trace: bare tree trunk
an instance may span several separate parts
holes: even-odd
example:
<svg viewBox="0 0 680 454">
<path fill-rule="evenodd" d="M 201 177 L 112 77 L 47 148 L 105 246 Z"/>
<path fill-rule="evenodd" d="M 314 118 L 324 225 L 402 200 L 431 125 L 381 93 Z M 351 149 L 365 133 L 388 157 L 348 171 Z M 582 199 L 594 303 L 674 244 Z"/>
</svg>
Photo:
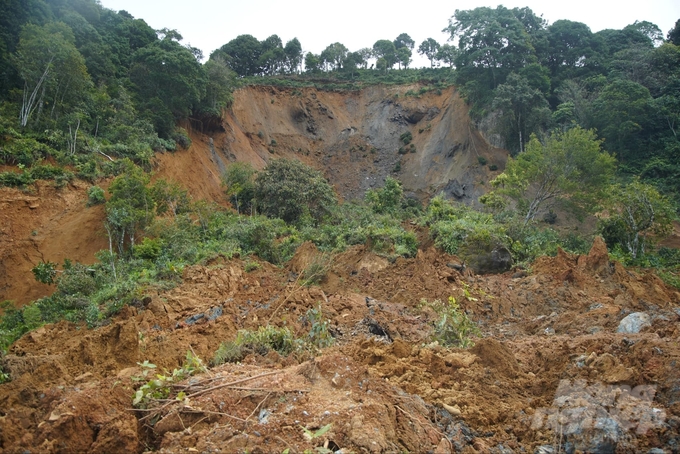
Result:
<svg viewBox="0 0 680 454">
<path fill-rule="evenodd" d="M 41 77 L 29 97 L 27 91 L 28 87 L 26 81 L 25 82 L 22 105 L 19 117 L 21 126 L 25 127 L 30 117 L 36 106 L 36 97 L 48 74 L 53 57 L 48 63 Z M 43 96 L 44 94 L 44 86 L 43 88 Z"/>
</svg>

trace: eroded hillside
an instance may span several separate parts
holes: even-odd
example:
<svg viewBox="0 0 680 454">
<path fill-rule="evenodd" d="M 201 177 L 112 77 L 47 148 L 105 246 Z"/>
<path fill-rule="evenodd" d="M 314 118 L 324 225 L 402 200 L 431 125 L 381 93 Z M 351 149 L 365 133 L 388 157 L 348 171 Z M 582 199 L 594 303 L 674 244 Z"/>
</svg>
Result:
<svg viewBox="0 0 680 454">
<path fill-rule="evenodd" d="M 467 107 L 454 88 L 426 91 L 418 95 L 420 86 L 371 86 L 359 91 L 329 92 L 310 88 L 282 89 L 271 87 L 250 87 L 236 92 L 234 104 L 225 121 L 223 134 L 213 134 L 214 159 L 219 169 L 223 169 L 231 161 L 247 161 L 260 168 L 275 157 L 295 157 L 323 171 L 340 195 L 348 199 L 361 198 L 367 189 L 381 186 L 386 176 L 393 175 L 401 180 L 406 191 L 423 198 L 444 190 L 448 196 L 470 203 L 485 191 L 483 184 L 489 180 L 491 174 L 488 167 L 479 165 L 479 157 L 502 170 L 508 155 L 505 151 L 491 147 L 471 124 Z M 408 133 L 413 137 L 408 144 L 399 138 Z"/>
<path fill-rule="evenodd" d="M 188 150 L 156 154 L 153 164 L 154 177 L 178 182 L 195 198 L 226 204 L 219 178 L 231 161 L 247 162 L 261 170 L 269 160 L 279 157 L 296 158 L 322 171 L 341 197 L 348 199 L 362 198 L 367 189 L 381 187 L 386 176 L 391 175 L 401 180 L 407 193 L 423 199 L 442 191 L 457 200 L 472 204 L 485 190 L 484 184 L 503 168 L 507 155 L 506 151 L 490 147 L 470 123 L 467 106 L 453 87 L 439 91 L 425 90 L 419 95 L 420 86 L 374 86 L 358 91 L 329 92 L 310 88 L 288 89 L 254 86 L 239 90 L 220 130 L 201 132 L 201 124 L 193 124 L 191 135 L 193 142 Z M 87 183 L 77 182 L 58 190 L 42 182 L 27 192 L 0 187 L 0 202 L 2 221 L 0 229 L 0 300 L 11 300 L 23 304 L 48 294 L 52 288 L 36 282 L 30 269 L 42 260 L 60 263 L 66 258 L 86 263 L 93 263 L 95 252 L 108 247 L 102 207 L 86 207 Z M 399 137 L 410 132 L 412 139 L 408 145 Z M 483 157 L 487 165 L 480 165 L 479 157 Z M 497 166 L 496 172 L 488 170 L 491 165 Z"/>
</svg>

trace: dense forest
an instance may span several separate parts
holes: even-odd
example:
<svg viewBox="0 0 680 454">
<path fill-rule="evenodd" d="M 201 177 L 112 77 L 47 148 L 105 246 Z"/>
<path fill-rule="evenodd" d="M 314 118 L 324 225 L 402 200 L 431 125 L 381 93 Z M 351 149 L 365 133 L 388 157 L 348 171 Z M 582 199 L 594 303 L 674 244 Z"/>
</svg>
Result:
<svg viewBox="0 0 680 454">
<path fill-rule="evenodd" d="M 590 215 L 607 202 L 610 215 L 598 228 L 619 258 L 638 264 L 664 267 L 666 280 L 678 286 L 679 253 L 645 248 L 651 233 L 666 234 L 678 209 L 680 173 L 680 21 L 666 34 L 654 24 L 639 21 L 620 30 L 591 31 L 586 24 L 562 19 L 550 24 L 527 8 L 482 8 L 455 11 L 448 24 L 449 42 L 441 44 L 430 37 L 418 45 L 406 32 L 351 52 L 341 43 L 330 43 L 321 54 L 304 53 L 296 37 L 285 43 L 275 34 L 261 41 L 250 35 L 237 36 L 204 59 L 201 50 L 184 45 L 178 30 L 154 30 L 141 18 L 103 8 L 96 0 L 4 0 L 0 6 L 0 146 L 0 185 L 25 189 L 39 179 L 52 180 L 60 187 L 77 177 L 91 183 L 89 204 L 105 203 L 110 249 L 102 253 L 96 270 L 68 262 L 58 271 L 55 263 L 42 262 L 33 270 L 38 280 L 59 285 L 57 293 L 23 310 L 8 310 L 0 327 L 0 346 L 5 347 L 29 328 L 65 317 L 95 325 L 135 297 L 135 289 L 150 285 L 172 285 L 186 264 L 199 262 L 212 255 L 255 254 L 276 264 L 285 262 L 302 241 L 312 241 L 323 250 L 331 251 L 366 242 L 390 257 L 415 255 L 417 248 L 416 236 L 403 228 L 402 220 L 411 219 L 429 228 L 438 248 L 474 260 L 475 254 L 503 245 L 519 263 L 528 263 L 539 254 L 555 253 L 558 246 L 577 252 L 589 245 L 588 240 L 537 227 L 535 221 L 555 222 L 551 203 L 561 200 L 563 208 Z M 435 197 L 426 208 L 405 197 L 398 180 L 389 178 L 382 189 L 370 190 L 363 205 L 338 204 L 332 189 L 319 173 L 284 159 L 259 173 L 246 166 L 232 165 L 224 176 L 226 193 L 237 213 L 214 209 L 205 202 L 193 202 L 178 184 L 161 180 L 149 184 L 149 164 L 154 152 L 188 147 L 191 142 L 183 124 L 204 130 L 217 127 L 235 89 L 245 84 L 312 86 L 327 90 L 354 90 L 374 84 L 420 83 L 423 87 L 456 85 L 469 104 L 473 120 L 496 135 L 513 156 L 505 172 L 492 182 L 494 190 L 482 198 L 484 213 Z M 409 68 L 414 50 L 429 59 L 431 68 Z M 116 177 L 105 192 L 95 184 L 104 177 Z M 260 212 L 246 219 L 239 212 Z"/>
</svg>

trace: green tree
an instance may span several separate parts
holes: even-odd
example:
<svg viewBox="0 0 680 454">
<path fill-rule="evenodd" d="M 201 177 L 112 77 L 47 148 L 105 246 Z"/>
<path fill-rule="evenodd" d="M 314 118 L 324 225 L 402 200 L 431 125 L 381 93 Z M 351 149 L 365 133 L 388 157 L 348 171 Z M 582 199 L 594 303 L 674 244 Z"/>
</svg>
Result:
<svg viewBox="0 0 680 454">
<path fill-rule="evenodd" d="M 235 162 L 227 168 L 222 178 L 222 182 L 226 188 L 226 194 L 230 199 L 231 203 L 235 206 L 239 214 L 243 211 L 251 209 L 253 198 L 255 194 L 255 187 L 254 178 L 256 171 L 250 164 L 241 162 Z"/>
<path fill-rule="evenodd" d="M 391 69 L 398 60 L 396 49 L 393 42 L 388 40 L 379 40 L 374 43 L 373 48 L 373 53 L 376 58 L 383 60 L 383 66 L 384 70 Z"/>
<path fill-rule="evenodd" d="M 302 47 L 300 42 L 297 38 L 293 38 L 293 39 L 287 42 L 284 48 L 284 52 L 286 57 L 286 66 L 289 73 L 296 73 L 301 66 L 303 60 Z"/>
<path fill-rule="evenodd" d="M 412 51 L 415 45 L 415 41 L 406 33 L 402 33 L 392 42 L 397 50 L 401 48 L 407 48 Z"/>
<path fill-rule="evenodd" d="M 205 95 L 206 79 L 204 69 L 189 49 L 181 45 L 177 39 L 182 37 L 175 32 L 166 34 L 164 38 L 135 52 L 132 58 L 133 63 L 130 72 L 130 79 L 133 84 L 138 98 L 145 108 L 146 112 L 150 115 L 159 134 L 169 138 L 174 127 L 175 120 L 187 118 L 193 108 L 197 107 Z"/>
<path fill-rule="evenodd" d="M 277 217 L 289 223 L 303 222 L 310 218 L 317 222 L 338 202 L 333 190 L 321 173 L 297 160 L 278 159 L 270 162 L 266 168 L 258 173 L 255 182 L 255 203 L 258 210 L 269 217 Z"/>
<path fill-rule="evenodd" d="M 451 68 L 453 68 L 458 54 L 457 48 L 455 46 L 447 44 L 442 44 L 439 49 L 436 56 L 436 60 L 441 61 L 448 65 Z"/>
<path fill-rule="evenodd" d="M 646 123 L 650 117 L 650 110 L 652 103 L 652 99 L 648 89 L 640 84 L 628 80 L 616 79 L 604 87 L 597 98 L 593 103 L 593 124 L 605 139 L 605 145 L 607 149 L 618 154 L 621 161 L 629 161 L 636 158 L 636 154 L 644 149 L 642 145 L 642 133 Z"/>
<path fill-rule="evenodd" d="M 550 113 L 548 104 L 542 93 L 530 85 L 528 79 L 516 73 L 511 73 L 504 84 L 499 85 L 496 89 L 493 103 L 493 107 L 501 112 L 500 118 L 501 128 L 506 139 L 506 146 L 516 153 L 524 150 L 524 142 L 530 133 L 538 131 L 540 127 L 546 125 L 550 117 Z"/>
<path fill-rule="evenodd" d="M 643 255 L 654 237 L 661 238 L 668 235 L 672 230 L 672 223 L 674 216 L 672 205 L 667 198 L 663 196 L 652 186 L 636 179 L 629 184 L 612 186 L 607 192 L 608 205 L 610 217 L 603 221 L 600 228 L 609 246 L 612 247 L 618 244 L 635 259 Z"/>
<path fill-rule="evenodd" d="M 110 198 L 106 203 L 106 216 L 105 227 L 109 236 L 110 249 L 113 253 L 113 243 L 117 246 L 119 254 L 124 255 L 126 239 L 131 248 L 135 243 L 136 235 L 152 221 L 155 215 L 155 205 L 150 191 L 147 186 L 150 178 L 138 167 L 128 162 L 126 171 L 112 182 L 109 187 Z"/>
<path fill-rule="evenodd" d="M 22 30 L 18 48 L 13 60 L 24 83 L 23 95 L 19 119 L 22 127 L 26 127 L 33 114 L 37 110 L 35 122 L 39 123 L 44 107 L 49 104 L 49 117 L 55 121 L 61 113 L 69 113 L 83 105 L 91 82 L 82 56 L 75 47 L 75 39 L 71 30 L 66 24 L 59 22 L 51 22 L 42 27 L 28 23 Z"/>
<path fill-rule="evenodd" d="M 397 51 L 397 56 L 399 67 L 407 68 L 411 61 L 412 52 L 409 48 L 405 47 L 400 47 Z"/>
<path fill-rule="evenodd" d="M 222 55 L 215 55 L 204 64 L 204 70 L 206 77 L 206 86 L 205 95 L 201 101 L 198 109 L 201 113 L 206 114 L 215 118 L 221 118 L 222 110 L 229 106 L 233 100 L 232 92 L 236 84 L 236 75 L 229 67 Z"/>
<path fill-rule="evenodd" d="M 421 55 L 425 55 L 429 60 L 431 64 L 431 67 L 434 67 L 434 63 L 437 59 L 437 55 L 439 51 L 440 47 L 439 43 L 432 38 L 428 38 L 419 45 L 418 52 Z"/>
<path fill-rule="evenodd" d="M 322 62 L 321 57 L 310 52 L 305 55 L 305 67 L 306 71 L 312 73 L 321 71 Z"/>
<path fill-rule="evenodd" d="M 541 143 L 536 136 L 532 136 L 524 152 L 519 154 L 515 159 L 509 159 L 504 172 L 491 182 L 496 190 L 481 201 L 493 201 L 496 194 L 508 196 L 518 202 L 518 208 L 523 214 L 525 226 L 543 209 L 562 201 L 567 201 L 572 207 L 587 211 L 595 206 L 595 201 L 600 200 L 600 193 L 610 182 L 615 170 L 616 158 L 601 150 L 601 142 L 597 139 L 594 131 L 576 127 L 564 132 L 555 133 L 547 138 L 545 143 Z"/>
<path fill-rule="evenodd" d="M 512 71 L 517 71 L 525 65 L 536 61 L 535 48 L 533 38 L 540 31 L 542 24 L 528 8 L 511 10 L 499 5 L 496 9 L 481 7 L 470 10 L 456 10 L 453 17 L 449 19 L 449 26 L 442 31 L 449 32 L 451 41 L 458 39 L 459 54 L 456 65 L 464 83 L 476 78 L 489 89 L 493 89 L 505 81 L 505 77 Z"/>
<path fill-rule="evenodd" d="M 253 76 L 261 73 L 261 69 L 258 63 L 260 57 L 263 52 L 262 45 L 254 36 L 248 34 L 238 36 L 221 47 L 218 51 L 225 55 L 227 61 L 232 69 L 240 76 Z"/>
<path fill-rule="evenodd" d="M 667 36 L 667 41 L 677 46 L 680 46 L 680 19 L 678 19 L 675 23 L 674 28 L 668 31 Z"/>
<path fill-rule="evenodd" d="M 347 47 L 340 43 L 336 42 L 331 44 L 325 48 L 323 52 L 321 53 L 321 57 L 325 65 L 330 65 L 331 69 L 339 70 L 342 69 L 345 60 L 347 56 L 348 51 Z"/>
</svg>

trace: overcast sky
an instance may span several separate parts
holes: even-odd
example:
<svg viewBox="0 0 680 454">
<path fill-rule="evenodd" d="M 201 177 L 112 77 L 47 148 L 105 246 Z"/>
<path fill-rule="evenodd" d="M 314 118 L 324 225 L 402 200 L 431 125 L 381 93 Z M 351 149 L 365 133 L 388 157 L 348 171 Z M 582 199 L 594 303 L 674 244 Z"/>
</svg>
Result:
<svg viewBox="0 0 680 454">
<path fill-rule="evenodd" d="M 476 0 L 443 1 L 439 0 L 400 2 L 391 1 L 353 0 L 326 2 L 307 0 L 228 0 L 224 1 L 194 0 L 100 0 L 103 6 L 116 11 L 125 10 L 137 18 L 143 19 L 154 29 L 168 28 L 177 30 L 184 38 L 183 43 L 202 49 L 206 58 L 216 49 L 241 34 L 251 34 L 261 41 L 275 33 L 285 42 L 296 37 L 300 40 L 304 52 L 310 51 L 317 54 L 331 43 L 340 42 L 352 51 L 371 46 L 379 39 L 393 40 L 402 32 L 408 33 L 418 45 L 430 36 L 442 44 L 446 42 L 448 35 L 441 32 L 456 9 L 472 9 L 479 6 L 496 7 L 499 3 L 487 3 Z M 561 18 L 586 23 L 593 32 L 608 28 L 620 29 L 638 20 L 652 22 L 659 26 L 665 36 L 680 17 L 680 0 L 613 1 L 591 0 L 576 0 L 554 1 L 521 0 L 502 2 L 507 8 L 527 6 L 551 24 Z M 428 65 L 427 60 L 420 58 L 414 51 L 414 67 Z"/>
</svg>

